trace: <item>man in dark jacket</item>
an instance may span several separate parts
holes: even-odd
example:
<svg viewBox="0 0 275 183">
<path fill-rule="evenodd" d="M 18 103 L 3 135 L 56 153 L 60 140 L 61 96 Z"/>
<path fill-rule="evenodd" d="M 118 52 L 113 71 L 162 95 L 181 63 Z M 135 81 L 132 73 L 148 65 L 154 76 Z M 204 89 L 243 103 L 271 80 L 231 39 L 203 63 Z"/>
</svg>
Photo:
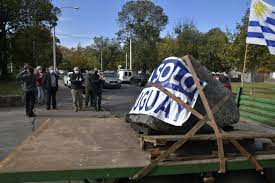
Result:
<svg viewBox="0 0 275 183">
<path fill-rule="evenodd" d="M 89 101 L 90 102 L 90 106 L 92 107 L 96 106 L 94 104 L 94 98 L 92 84 L 92 77 L 93 77 L 91 73 L 90 72 L 87 76 L 87 78 L 85 80 L 85 95 L 86 93 L 85 100 L 85 108 L 88 108 Z"/>
<path fill-rule="evenodd" d="M 101 76 L 98 72 L 98 70 L 95 70 L 92 76 L 92 86 L 94 93 L 95 110 L 100 111 L 102 110 L 101 106 L 102 94 L 102 87 L 103 83 L 102 83 L 103 81 Z"/>
<path fill-rule="evenodd" d="M 52 66 L 51 67 L 50 65 L 49 70 L 46 74 L 43 80 L 43 87 L 46 93 L 46 98 L 47 110 L 50 110 L 51 104 L 52 104 L 53 109 L 57 109 L 56 106 L 56 93 L 58 90 L 58 81 L 59 77 L 57 73 L 54 70 Z"/>
<path fill-rule="evenodd" d="M 24 99 L 26 111 L 26 115 L 29 117 L 33 117 L 35 116 L 33 111 L 35 102 L 36 94 L 36 76 L 32 67 L 30 66 L 26 66 L 23 71 L 17 75 L 17 79 L 20 79 L 23 83 L 23 90 L 25 97 Z"/>
<path fill-rule="evenodd" d="M 74 110 L 75 112 L 82 109 L 83 104 L 82 95 L 83 86 L 82 85 L 84 82 L 84 78 L 78 67 L 74 67 L 74 71 L 70 76 L 71 88 L 71 92 L 74 106 Z"/>
</svg>

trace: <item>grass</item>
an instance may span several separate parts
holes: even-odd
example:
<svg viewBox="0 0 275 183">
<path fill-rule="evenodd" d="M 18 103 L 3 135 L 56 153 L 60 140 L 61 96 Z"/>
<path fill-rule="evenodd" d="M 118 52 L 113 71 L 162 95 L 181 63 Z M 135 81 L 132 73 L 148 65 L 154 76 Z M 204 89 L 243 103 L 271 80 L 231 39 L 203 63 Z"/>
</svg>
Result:
<svg viewBox="0 0 275 183">
<path fill-rule="evenodd" d="M 2 81 L 1 79 L 0 84 L 0 95 L 21 95 L 22 93 L 21 85 L 20 81 L 12 80 L 8 80 Z"/>
<path fill-rule="evenodd" d="M 244 94 L 256 97 L 270 99 L 275 100 L 275 84 L 274 82 L 266 83 L 261 82 L 257 83 L 254 83 L 253 86 L 253 92 L 251 95 L 251 83 L 245 83 L 243 89 L 244 87 Z M 241 88 L 241 83 L 238 83 L 232 82 L 232 90 L 235 94 L 240 86 Z"/>
</svg>

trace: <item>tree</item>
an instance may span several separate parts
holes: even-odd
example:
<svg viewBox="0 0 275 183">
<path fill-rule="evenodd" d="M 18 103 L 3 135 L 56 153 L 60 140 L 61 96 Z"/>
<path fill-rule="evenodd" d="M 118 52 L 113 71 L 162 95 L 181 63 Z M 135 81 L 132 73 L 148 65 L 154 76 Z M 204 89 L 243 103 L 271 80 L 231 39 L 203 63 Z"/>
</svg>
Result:
<svg viewBox="0 0 275 183">
<path fill-rule="evenodd" d="M 94 39 L 94 43 L 92 46 L 96 51 L 97 49 L 97 57 L 100 64 L 101 51 L 102 53 L 103 70 L 112 69 L 112 70 L 116 69 L 122 59 L 124 59 L 123 52 L 123 51 L 119 43 L 116 39 L 109 39 L 111 38 L 100 36 L 102 37 L 95 37 Z"/>
<path fill-rule="evenodd" d="M 179 51 L 179 44 L 177 39 L 172 37 L 170 34 L 162 39 L 158 45 L 159 59 L 157 60 L 162 60 L 170 56 L 178 56 L 182 55 Z"/>
<path fill-rule="evenodd" d="M 28 63 L 35 66 L 39 65 L 44 66 L 48 66 L 53 63 L 52 62 L 52 36 L 50 30 L 40 25 L 36 25 L 38 26 L 34 26 L 20 29 L 15 32 L 13 37 L 11 38 L 12 50 L 11 49 L 12 62 L 17 65 L 19 65 L 23 63 Z M 59 62 L 60 54 L 59 50 L 57 48 L 57 62 Z"/>
<path fill-rule="evenodd" d="M 125 43 L 129 42 L 130 37 L 133 43 L 133 65 L 135 69 L 139 69 L 146 70 L 150 68 L 158 62 L 157 43 L 160 39 L 160 33 L 165 27 L 168 22 L 168 17 L 164 13 L 162 7 L 156 5 L 151 1 L 145 0 L 140 1 L 129 1 L 124 4 L 121 11 L 118 14 L 118 21 L 120 29 L 117 34 L 119 40 Z"/>
<path fill-rule="evenodd" d="M 50 0 L 1 0 L 0 3 L 0 46 L 1 50 L 0 55 L 0 61 L 1 77 L 6 76 L 7 70 L 7 63 L 9 55 L 9 48 L 10 48 L 8 43 L 10 39 L 19 29 L 23 29 L 28 27 L 40 25 L 49 28 L 56 23 L 57 19 L 57 14 L 61 11 L 55 7 L 51 4 Z"/>
<path fill-rule="evenodd" d="M 226 72 L 230 70 L 232 66 L 231 61 L 232 63 L 232 59 L 229 52 L 230 44 L 227 34 L 222 31 L 218 28 L 214 28 L 210 30 L 208 30 L 210 31 L 203 35 L 203 41 L 199 49 L 199 58 L 202 62 L 210 71 L 219 72 Z"/>
<path fill-rule="evenodd" d="M 202 43 L 202 36 L 203 36 L 196 27 L 193 22 L 194 21 L 186 20 L 185 21 L 177 25 L 174 30 L 178 40 L 178 48 L 181 55 L 190 54 L 197 58 L 199 57 L 199 47 Z"/>
</svg>

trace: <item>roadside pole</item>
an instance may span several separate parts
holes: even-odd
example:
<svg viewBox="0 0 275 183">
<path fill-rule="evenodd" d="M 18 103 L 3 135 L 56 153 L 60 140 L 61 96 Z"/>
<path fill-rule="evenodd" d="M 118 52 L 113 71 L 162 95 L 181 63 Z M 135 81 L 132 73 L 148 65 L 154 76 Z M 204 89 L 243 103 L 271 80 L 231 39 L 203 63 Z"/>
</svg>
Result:
<svg viewBox="0 0 275 183">
<path fill-rule="evenodd" d="M 130 70 L 132 70 L 132 41 L 130 37 Z M 127 69 L 127 68 L 126 67 L 126 69 Z"/>
<path fill-rule="evenodd" d="M 101 56 L 100 54 L 101 60 L 101 70 L 103 73 L 103 64 L 102 53 L 102 49 L 101 52 Z"/>
<path fill-rule="evenodd" d="M 244 76 L 246 68 L 247 52 L 248 50 L 248 44 L 246 44 L 245 54 L 244 58 L 244 62 L 242 74 L 242 83 L 241 87 L 244 87 Z"/>
<path fill-rule="evenodd" d="M 53 63 L 54 71 L 56 71 L 56 47 L 55 32 L 55 26 L 53 26 Z"/>
<path fill-rule="evenodd" d="M 127 52 L 126 54 L 126 61 L 125 68 L 127 71 L 128 66 L 127 68 L 127 61 L 128 63 L 127 56 Z"/>
</svg>

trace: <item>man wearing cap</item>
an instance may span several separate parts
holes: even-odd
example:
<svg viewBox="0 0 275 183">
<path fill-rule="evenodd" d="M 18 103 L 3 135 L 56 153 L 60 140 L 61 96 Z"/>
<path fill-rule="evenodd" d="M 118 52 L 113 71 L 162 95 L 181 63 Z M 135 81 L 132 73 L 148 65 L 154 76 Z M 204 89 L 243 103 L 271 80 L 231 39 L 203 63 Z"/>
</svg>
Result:
<svg viewBox="0 0 275 183">
<path fill-rule="evenodd" d="M 79 110 L 82 110 L 83 102 L 82 98 L 82 94 L 83 86 L 82 86 L 84 82 L 84 78 L 78 67 L 74 67 L 74 71 L 70 76 L 71 88 L 71 92 L 73 101 L 74 109 L 75 112 Z"/>
<path fill-rule="evenodd" d="M 57 73 L 55 72 L 53 67 L 51 66 L 50 65 L 49 70 L 46 74 L 43 80 L 43 86 L 44 90 L 46 93 L 46 98 L 47 110 L 50 110 L 51 104 L 53 109 L 57 109 L 56 106 L 56 93 L 58 90 L 58 81 L 59 77 Z"/>
</svg>

